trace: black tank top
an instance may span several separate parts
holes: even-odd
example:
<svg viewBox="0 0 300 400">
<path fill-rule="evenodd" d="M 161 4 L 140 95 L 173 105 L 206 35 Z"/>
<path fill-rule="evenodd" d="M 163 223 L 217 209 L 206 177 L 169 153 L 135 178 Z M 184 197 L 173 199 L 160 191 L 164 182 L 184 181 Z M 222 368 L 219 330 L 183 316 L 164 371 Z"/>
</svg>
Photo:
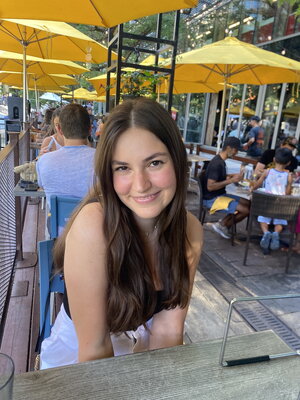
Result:
<svg viewBox="0 0 300 400">
<path fill-rule="evenodd" d="M 157 301 L 153 315 L 158 313 L 164 309 L 165 309 L 164 302 L 165 299 L 164 292 L 165 291 L 161 290 L 156 292 L 157 294 Z M 65 292 L 63 298 L 63 304 L 66 312 L 69 318 L 72 319 L 71 317 L 68 299 L 66 287 L 65 288 Z"/>
</svg>

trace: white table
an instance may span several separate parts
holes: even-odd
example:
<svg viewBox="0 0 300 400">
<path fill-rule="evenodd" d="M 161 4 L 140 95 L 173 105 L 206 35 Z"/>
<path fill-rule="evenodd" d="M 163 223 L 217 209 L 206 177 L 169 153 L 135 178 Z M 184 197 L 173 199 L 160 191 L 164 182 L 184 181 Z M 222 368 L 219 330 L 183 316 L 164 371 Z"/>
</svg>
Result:
<svg viewBox="0 0 300 400">
<path fill-rule="evenodd" d="M 243 198 L 247 200 L 251 200 L 251 193 L 249 189 L 241 186 L 238 186 L 233 183 L 226 186 L 226 193 L 228 194 L 235 195 L 239 197 Z"/>
</svg>

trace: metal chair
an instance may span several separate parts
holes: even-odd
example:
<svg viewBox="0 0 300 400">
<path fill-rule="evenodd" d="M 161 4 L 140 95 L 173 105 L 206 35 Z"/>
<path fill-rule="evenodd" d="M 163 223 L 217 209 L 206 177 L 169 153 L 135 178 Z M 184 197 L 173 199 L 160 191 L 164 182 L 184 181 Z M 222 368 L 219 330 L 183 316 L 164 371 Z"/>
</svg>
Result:
<svg viewBox="0 0 300 400">
<path fill-rule="evenodd" d="M 65 287 L 64 282 L 61 277 L 57 275 L 53 275 L 53 263 L 52 252 L 54 244 L 54 240 L 39 241 L 38 245 L 39 269 L 39 281 L 40 303 L 40 315 L 39 338 L 40 345 L 42 341 L 50 335 L 51 325 L 51 318 L 52 312 L 50 304 L 51 304 L 50 298 L 52 293 L 56 292 L 60 293 L 64 293 Z"/>
<path fill-rule="evenodd" d="M 50 238 L 53 239 L 59 236 L 68 221 L 70 216 L 74 210 L 78 205 L 82 199 L 70 196 L 52 195 L 50 198 L 50 214 L 51 212 L 50 221 Z"/>
<path fill-rule="evenodd" d="M 243 265 L 246 265 L 247 258 L 252 227 L 253 218 L 261 215 L 266 217 L 287 220 L 290 224 L 290 234 L 289 249 L 287 253 L 286 266 L 285 272 L 287 273 L 289 267 L 291 252 L 294 236 L 296 221 L 300 207 L 300 197 L 297 197 L 289 195 L 276 195 L 254 190 L 252 198 L 249 219 L 249 225 L 247 234 L 247 238 L 244 256 Z"/>
</svg>

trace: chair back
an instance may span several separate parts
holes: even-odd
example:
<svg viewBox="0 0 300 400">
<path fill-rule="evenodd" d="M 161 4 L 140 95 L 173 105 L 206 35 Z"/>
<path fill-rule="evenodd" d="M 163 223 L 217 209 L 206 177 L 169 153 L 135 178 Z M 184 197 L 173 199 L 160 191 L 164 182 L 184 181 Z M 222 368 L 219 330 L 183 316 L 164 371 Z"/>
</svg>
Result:
<svg viewBox="0 0 300 400">
<path fill-rule="evenodd" d="M 298 215 L 300 207 L 300 197 L 293 196 L 289 195 L 276 195 L 268 193 L 258 191 L 254 191 L 252 196 L 251 207 L 250 213 L 255 216 L 262 216 L 271 218 L 282 219 L 289 221 L 295 221 Z"/>
<path fill-rule="evenodd" d="M 69 196 L 52 195 L 50 199 L 50 210 L 51 214 L 50 221 L 50 235 L 51 239 L 58 237 L 60 235 L 69 219 L 71 214 L 81 201 L 83 199 Z"/>
<path fill-rule="evenodd" d="M 40 342 L 46 338 L 50 335 L 51 325 L 50 297 L 50 292 L 55 292 L 64 293 L 65 287 L 64 282 L 60 275 L 53 275 L 53 261 L 52 252 L 54 244 L 54 240 L 52 238 L 51 240 L 41 241 L 38 244 L 39 270 L 39 281 L 40 303 L 40 323 L 39 330 L 40 336 L 39 340 Z"/>
</svg>

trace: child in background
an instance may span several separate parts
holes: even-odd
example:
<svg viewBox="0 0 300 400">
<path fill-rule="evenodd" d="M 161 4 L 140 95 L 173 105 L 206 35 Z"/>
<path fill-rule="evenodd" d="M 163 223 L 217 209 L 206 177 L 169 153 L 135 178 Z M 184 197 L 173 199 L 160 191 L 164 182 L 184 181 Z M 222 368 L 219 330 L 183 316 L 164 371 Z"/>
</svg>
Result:
<svg viewBox="0 0 300 400">
<path fill-rule="evenodd" d="M 270 169 L 265 170 L 265 171 L 254 186 L 254 190 L 263 185 L 266 192 L 278 195 L 287 195 L 291 194 L 292 184 L 292 175 L 286 169 L 292 158 L 292 151 L 286 148 L 278 148 L 275 153 L 274 163 L 275 161 L 275 167 Z M 279 235 L 283 229 L 283 225 L 288 225 L 286 220 L 275 219 L 259 216 L 258 221 L 263 232 L 263 236 L 260 242 L 260 246 L 265 250 L 269 249 L 274 250 L 279 249 L 280 245 Z M 274 232 L 269 231 L 270 222 L 274 224 Z"/>
</svg>

